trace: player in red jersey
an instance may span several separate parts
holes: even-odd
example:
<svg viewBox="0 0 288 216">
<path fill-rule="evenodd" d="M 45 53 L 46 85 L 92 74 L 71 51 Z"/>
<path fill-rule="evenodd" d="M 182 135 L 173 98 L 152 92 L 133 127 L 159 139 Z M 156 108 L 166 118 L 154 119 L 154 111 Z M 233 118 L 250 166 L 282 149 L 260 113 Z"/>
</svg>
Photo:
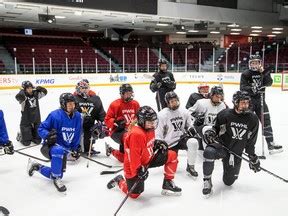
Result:
<svg viewBox="0 0 288 216">
<path fill-rule="evenodd" d="M 158 121 L 156 112 L 150 106 L 142 106 L 137 113 L 137 125 L 132 126 L 126 137 L 124 146 L 125 150 L 124 171 L 125 179 L 121 174 L 112 179 L 107 185 L 108 189 L 114 188 L 117 184 L 122 191 L 127 194 L 136 182 L 138 182 L 135 188 L 130 195 L 131 198 L 137 198 L 144 190 L 144 182 L 148 176 L 148 168 L 163 166 L 164 164 L 164 179 L 162 187 L 162 195 L 181 195 L 181 189 L 175 185 L 173 181 L 178 162 L 177 155 L 175 151 L 168 150 L 168 145 L 163 141 L 155 140 L 155 129 Z"/>
<path fill-rule="evenodd" d="M 138 102 L 133 99 L 134 95 L 133 89 L 130 84 L 122 84 L 120 87 L 120 96 L 122 97 L 112 102 L 109 107 L 104 121 L 106 125 L 110 131 L 110 135 L 113 140 L 120 145 L 118 150 L 114 149 L 107 144 L 106 145 L 106 154 L 108 157 L 111 153 L 115 157 L 121 162 L 125 161 L 124 160 L 124 139 L 126 135 L 127 129 L 131 122 L 135 120 L 136 116 L 135 116 L 140 106 Z"/>
</svg>

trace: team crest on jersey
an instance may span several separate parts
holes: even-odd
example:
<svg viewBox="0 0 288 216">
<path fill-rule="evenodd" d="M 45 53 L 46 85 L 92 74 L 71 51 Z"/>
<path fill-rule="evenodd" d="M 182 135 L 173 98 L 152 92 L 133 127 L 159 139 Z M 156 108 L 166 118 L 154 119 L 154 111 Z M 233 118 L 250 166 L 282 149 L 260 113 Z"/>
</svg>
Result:
<svg viewBox="0 0 288 216">
<path fill-rule="evenodd" d="M 172 124 L 174 128 L 174 132 L 178 131 L 182 131 L 183 119 L 183 117 L 180 116 L 170 119 L 171 123 Z"/>
<path fill-rule="evenodd" d="M 232 139 L 235 139 L 242 140 L 244 135 L 246 134 L 248 126 L 246 125 L 248 124 L 239 123 L 235 122 L 231 122 L 230 127 L 231 125 L 231 130 L 233 134 L 232 137 Z"/>
<path fill-rule="evenodd" d="M 209 124 L 214 125 L 216 120 L 217 114 L 218 113 L 208 113 L 207 118 L 207 124 Z"/>
<path fill-rule="evenodd" d="M 30 108 L 33 108 L 37 107 L 37 102 L 35 98 L 33 96 L 32 98 L 28 98 L 28 103 L 29 101 Z"/>
<path fill-rule="evenodd" d="M 94 108 L 94 104 L 92 103 L 79 103 L 79 105 L 81 108 L 83 114 L 87 116 L 91 116 L 91 114 Z"/>
<path fill-rule="evenodd" d="M 70 144 L 71 143 L 72 143 L 75 133 L 73 132 L 75 132 L 75 128 L 72 128 L 62 127 L 62 132 L 63 140 Z"/>
</svg>

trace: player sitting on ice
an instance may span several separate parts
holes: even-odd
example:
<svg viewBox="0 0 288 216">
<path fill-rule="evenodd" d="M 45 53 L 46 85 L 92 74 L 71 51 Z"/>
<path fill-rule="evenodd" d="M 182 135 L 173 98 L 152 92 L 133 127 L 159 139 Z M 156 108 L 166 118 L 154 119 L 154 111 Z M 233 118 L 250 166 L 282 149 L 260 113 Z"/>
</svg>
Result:
<svg viewBox="0 0 288 216">
<path fill-rule="evenodd" d="M 114 149 L 107 144 L 106 145 L 106 155 L 109 156 L 111 154 L 121 162 L 125 161 L 124 160 L 124 139 L 129 126 L 131 122 L 133 122 L 136 118 L 136 114 L 140 106 L 138 102 L 134 98 L 134 92 L 132 86 L 129 84 L 122 84 L 119 89 L 120 93 L 120 98 L 112 102 L 109 107 L 105 119 L 105 123 L 109 129 L 111 138 L 117 143 L 119 144 L 119 150 Z"/>
<path fill-rule="evenodd" d="M 158 114 L 159 122 L 158 126 L 156 130 L 156 139 L 165 141 L 169 145 L 169 149 L 174 150 L 178 155 L 178 150 L 187 150 L 187 166 L 186 170 L 192 177 L 197 178 L 198 174 L 195 169 L 195 163 L 197 154 L 198 144 L 197 140 L 194 137 L 196 134 L 189 112 L 187 109 L 180 107 L 180 103 L 179 98 L 176 93 L 172 91 L 173 92 L 167 92 L 165 96 L 165 100 L 167 104 L 167 107 L 161 110 Z M 175 141 L 180 139 L 180 141 L 175 143 Z"/>
<path fill-rule="evenodd" d="M 66 187 L 61 180 L 66 169 L 66 164 L 67 154 L 76 159 L 80 158 L 80 148 L 81 126 L 82 122 L 80 113 L 76 109 L 76 101 L 74 96 L 70 93 L 62 93 L 60 96 L 60 104 L 61 108 L 51 112 L 46 119 L 46 120 L 41 123 L 38 130 L 40 137 L 44 140 L 43 145 L 41 149 L 41 153 L 47 158 L 51 159 L 51 167 L 46 166 L 42 165 L 37 162 L 29 160 L 28 165 L 28 172 L 29 176 L 33 175 L 35 171 L 39 172 L 44 176 L 48 178 L 53 180 L 54 185 L 59 192 L 66 192 Z"/>
<path fill-rule="evenodd" d="M 181 189 L 175 185 L 173 181 L 178 162 L 177 155 L 175 151 L 168 150 L 168 145 L 164 141 L 158 140 L 154 141 L 155 135 L 154 131 L 157 126 L 157 114 L 150 106 L 142 106 L 137 113 L 137 124 L 133 126 L 129 132 L 125 141 L 124 150 L 125 148 L 124 171 L 125 179 L 121 174 L 112 179 L 107 185 L 108 189 L 114 188 L 117 184 L 123 192 L 127 194 L 134 184 L 137 184 L 135 188 L 130 195 L 131 198 L 137 198 L 144 190 L 144 182 L 148 177 L 148 168 L 163 166 L 164 164 L 164 178 L 162 188 L 162 195 L 181 195 Z"/>
<path fill-rule="evenodd" d="M 212 193 L 212 181 L 211 179 L 214 168 L 214 161 L 218 159 L 222 159 L 223 165 L 223 181 L 225 185 L 230 186 L 237 180 L 240 170 L 242 160 L 230 153 L 223 145 L 237 155 L 241 156 L 244 150 L 248 155 L 250 161 L 249 166 L 254 172 L 260 171 L 260 162 L 255 152 L 255 144 L 257 140 L 259 122 L 256 115 L 250 111 L 251 100 L 247 92 L 237 91 L 233 96 L 234 109 L 227 109 L 223 110 L 217 114 L 215 125 L 210 129 L 206 130 L 203 136 L 204 140 L 207 144 L 203 154 L 204 158 L 203 167 L 204 180 L 203 195 L 208 196 Z"/>
</svg>

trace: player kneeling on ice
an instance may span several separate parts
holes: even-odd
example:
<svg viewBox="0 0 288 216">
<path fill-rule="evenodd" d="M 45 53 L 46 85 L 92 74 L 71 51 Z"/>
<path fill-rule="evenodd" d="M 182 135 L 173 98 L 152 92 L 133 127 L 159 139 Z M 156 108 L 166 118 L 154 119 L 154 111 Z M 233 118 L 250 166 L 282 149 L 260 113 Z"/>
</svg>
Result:
<svg viewBox="0 0 288 216">
<path fill-rule="evenodd" d="M 244 150 L 248 154 L 250 163 L 249 166 L 252 170 L 256 172 L 260 171 L 260 162 L 257 155 L 255 153 L 255 144 L 257 139 L 259 123 L 256 115 L 250 111 L 251 99 L 247 92 L 236 91 L 233 96 L 234 109 L 225 109 L 217 114 L 215 125 L 204 133 L 203 138 L 207 145 L 204 151 L 204 157 L 203 168 L 204 180 L 203 195 L 208 196 L 212 193 L 212 183 L 211 179 L 214 168 L 214 161 L 217 159 L 222 159 L 223 165 L 223 181 L 225 185 L 230 186 L 233 184 L 238 177 L 241 166 L 241 159 L 234 156 L 234 154 L 241 156 Z"/>
<path fill-rule="evenodd" d="M 0 110 L 0 155 L 9 154 L 11 154 L 10 155 L 14 153 L 14 148 L 12 143 L 9 139 L 9 137 L 7 131 L 6 125 L 4 117 L 4 114 L 2 110 Z"/>
<path fill-rule="evenodd" d="M 43 87 L 37 85 L 36 89 L 30 81 L 22 81 L 22 88 L 19 92 L 15 97 L 17 101 L 21 104 L 21 112 L 20 133 L 17 134 L 16 140 L 21 142 L 23 145 L 28 146 L 33 142 L 40 145 L 41 139 L 38 134 L 38 128 L 41 121 L 39 102 L 39 98 L 40 99 L 46 95 L 47 95 L 47 90 Z"/>
<path fill-rule="evenodd" d="M 168 145 L 164 141 L 156 140 L 154 142 L 155 134 L 155 129 L 157 126 L 157 114 L 150 106 L 142 106 L 137 113 L 137 124 L 133 126 L 129 132 L 124 145 L 125 152 L 124 163 L 124 171 L 125 179 L 121 174 L 112 179 L 107 185 L 108 189 L 110 189 L 118 185 L 123 192 L 127 194 L 133 186 L 135 187 L 130 196 L 132 198 L 137 198 L 144 190 L 144 182 L 148 177 L 148 168 L 163 166 L 164 164 L 164 179 L 162 187 L 162 195 L 181 195 L 181 189 L 175 185 L 173 181 L 178 162 L 177 153 L 168 149 Z M 136 184 L 136 187 L 133 185 Z"/>
<path fill-rule="evenodd" d="M 61 108 L 54 111 L 50 113 L 45 121 L 41 123 L 38 130 L 40 137 L 44 140 L 43 145 L 41 149 L 41 153 L 47 158 L 51 159 L 51 167 L 45 166 L 38 163 L 29 161 L 28 166 L 28 172 L 29 176 L 33 175 L 36 170 L 46 177 L 53 180 L 55 186 L 59 192 L 66 192 L 66 186 L 62 182 L 63 173 L 66 169 L 67 154 L 76 160 L 80 157 L 80 150 L 81 124 L 81 116 L 79 112 L 75 108 L 75 100 L 74 96 L 70 93 L 64 93 L 60 95 L 60 104 Z"/>
<path fill-rule="evenodd" d="M 197 153 L 198 145 L 198 141 L 193 137 L 196 135 L 196 131 L 193 126 L 192 120 L 188 110 L 184 108 L 180 107 L 179 98 L 175 92 L 171 91 L 166 93 L 165 98 L 166 103 L 167 107 L 161 110 L 158 114 L 159 122 L 158 126 L 156 130 L 156 139 L 165 141 L 169 145 L 169 149 L 174 150 L 178 155 L 178 150 L 187 150 L 187 158 L 188 158 L 186 171 L 193 177 L 195 178 L 199 175 L 195 169 L 195 164 Z M 178 142 L 174 142 L 178 140 Z"/>
<path fill-rule="evenodd" d="M 224 96 L 224 92 L 222 87 L 218 86 L 213 86 L 210 91 L 209 96 L 209 97 L 210 98 L 197 100 L 197 102 L 191 107 L 189 109 L 193 118 L 195 128 L 197 131 L 200 137 L 197 138 L 199 142 L 199 149 L 201 150 L 205 149 L 206 143 L 202 141 L 203 134 L 214 125 L 215 121 L 217 115 L 221 110 L 226 109 L 226 106 L 222 100 Z"/>
</svg>

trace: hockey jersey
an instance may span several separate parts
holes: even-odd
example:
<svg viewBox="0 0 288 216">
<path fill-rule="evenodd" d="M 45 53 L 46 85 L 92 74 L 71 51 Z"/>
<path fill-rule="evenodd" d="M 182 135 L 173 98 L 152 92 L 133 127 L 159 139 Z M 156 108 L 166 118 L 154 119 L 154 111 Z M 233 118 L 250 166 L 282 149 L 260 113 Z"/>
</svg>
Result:
<svg viewBox="0 0 288 216">
<path fill-rule="evenodd" d="M 218 113 L 214 127 L 220 139 L 221 143 L 240 156 L 245 148 L 246 153 L 250 155 L 255 154 L 255 144 L 257 140 L 258 131 L 259 123 L 257 116 L 252 112 L 245 114 L 239 114 L 233 109 L 226 109 Z"/>
<path fill-rule="evenodd" d="M 4 118 L 4 114 L 2 110 L 0 110 L 0 145 L 4 145 L 4 144 L 8 143 L 9 139 L 6 126 Z"/>
<path fill-rule="evenodd" d="M 193 107 L 189 108 L 189 111 L 192 113 L 196 112 L 197 113 L 205 113 L 204 124 L 205 125 L 211 126 L 215 124 L 216 117 L 219 112 L 224 109 L 226 109 L 226 105 L 222 102 L 216 106 L 213 103 L 212 105 L 211 99 L 200 99 L 195 103 Z"/>
<path fill-rule="evenodd" d="M 156 134 L 156 139 L 163 140 L 169 145 L 179 139 L 181 135 L 183 135 L 185 131 L 188 127 L 193 126 L 191 116 L 187 109 L 180 107 L 176 110 L 172 110 L 166 107 L 158 113 L 158 125 L 155 132 Z M 176 143 L 168 147 L 170 148 L 178 144 Z"/>
<path fill-rule="evenodd" d="M 124 172 L 125 178 L 129 179 L 135 177 L 137 174 L 138 170 L 141 165 L 145 166 L 150 162 L 151 158 L 153 155 L 153 148 L 154 144 L 155 132 L 153 131 L 146 131 L 142 128 L 141 127 L 136 125 L 132 127 L 131 131 L 129 131 L 124 143 L 124 148 L 125 152 L 124 157 Z"/>
<path fill-rule="evenodd" d="M 113 133 L 116 127 L 114 124 L 115 120 L 122 120 L 124 119 L 126 123 L 126 129 L 130 124 L 130 123 L 136 119 L 136 114 L 138 110 L 140 107 L 139 103 L 135 100 L 134 100 L 127 102 L 120 98 L 112 102 L 109 107 L 106 115 L 104 120 L 106 125 L 110 130 L 111 133 Z"/>
<path fill-rule="evenodd" d="M 43 139 L 47 139 L 46 138 L 48 134 L 52 129 L 56 129 L 57 133 L 57 141 L 56 143 L 62 146 L 67 149 L 72 150 L 77 150 L 80 144 L 81 132 L 81 128 L 82 122 L 80 113 L 77 111 L 74 113 L 72 117 L 69 117 L 65 111 L 61 109 L 57 109 L 57 110 L 51 112 L 46 119 L 46 120 L 41 123 L 38 129 L 39 136 Z"/>
<path fill-rule="evenodd" d="M 31 95 L 28 94 L 22 89 L 15 97 L 17 100 L 21 105 L 21 113 L 22 115 L 21 120 L 21 124 L 41 123 L 41 119 L 39 105 L 39 100 L 47 94 L 47 90 L 45 88 L 38 86 L 32 93 Z"/>
</svg>

